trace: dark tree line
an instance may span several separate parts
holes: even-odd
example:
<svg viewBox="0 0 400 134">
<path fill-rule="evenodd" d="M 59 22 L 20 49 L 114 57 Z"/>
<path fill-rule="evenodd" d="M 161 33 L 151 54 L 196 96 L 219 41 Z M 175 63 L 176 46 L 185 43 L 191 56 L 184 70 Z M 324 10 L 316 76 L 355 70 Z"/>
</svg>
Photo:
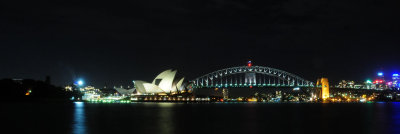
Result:
<svg viewBox="0 0 400 134">
<path fill-rule="evenodd" d="M 8 100 L 12 101 L 19 100 L 23 101 L 26 100 L 47 100 L 68 101 L 73 96 L 79 96 L 79 92 L 70 92 L 64 90 L 64 88 L 55 86 L 50 84 L 49 83 L 49 82 L 33 80 L 31 79 L 16 80 L 10 79 L 3 79 L 1 80 L 0 81 L 0 99 L 3 100 Z"/>
</svg>

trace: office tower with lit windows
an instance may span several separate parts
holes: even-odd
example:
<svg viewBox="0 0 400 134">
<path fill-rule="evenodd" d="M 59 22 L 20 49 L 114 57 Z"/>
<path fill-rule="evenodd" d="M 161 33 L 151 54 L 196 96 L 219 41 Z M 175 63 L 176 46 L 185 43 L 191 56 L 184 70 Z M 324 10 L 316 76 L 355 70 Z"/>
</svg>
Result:
<svg viewBox="0 0 400 134">
<path fill-rule="evenodd" d="M 386 84 L 386 82 L 384 78 L 384 74 L 383 72 L 379 72 L 377 73 L 377 77 L 373 82 L 374 85 L 375 83 L 376 89 L 377 89 L 381 90 L 386 89 L 388 88 Z"/>
<path fill-rule="evenodd" d="M 392 77 L 392 87 L 398 87 L 396 88 L 400 87 L 400 83 L 398 82 L 400 82 L 400 78 L 399 74 L 393 74 Z"/>
</svg>

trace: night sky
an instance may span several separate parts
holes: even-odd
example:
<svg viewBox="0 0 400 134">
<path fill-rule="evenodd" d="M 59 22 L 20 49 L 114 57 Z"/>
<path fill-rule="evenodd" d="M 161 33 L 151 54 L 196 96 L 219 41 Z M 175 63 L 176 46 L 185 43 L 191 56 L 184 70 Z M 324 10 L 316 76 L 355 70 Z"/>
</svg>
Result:
<svg viewBox="0 0 400 134">
<path fill-rule="evenodd" d="M 83 78 L 87 83 L 98 87 L 131 84 L 132 79 L 150 81 L 159 73 L 167 69 L 178 69 L 178 74 L 191 79 L 222 68 L 245 65 L 249 59 L 256 65 L 272 67 L 291 72 L 311 81 L 323 76 L 335 81 L 345 79 L 361 81 L 374 77 L 377 71 L 383 70 L 388 77 L 392 73 L 400 70 L 400 22 L 399 18 L 400 8 L 399 0 L 347 0 L 343 1 L 331 0 L 202 0 L 195 1 L 181 0 L 134 0 L 127 2 L 105 1 L 74 2 L 68 1 L 63 2 L 15 1 L 0 1 L 0 78 L 27 78 L 44 80 L 47 75 L 51 76 L 52 83 L 59 86 L 71 83 L 76 79 Z"/>
</svg>

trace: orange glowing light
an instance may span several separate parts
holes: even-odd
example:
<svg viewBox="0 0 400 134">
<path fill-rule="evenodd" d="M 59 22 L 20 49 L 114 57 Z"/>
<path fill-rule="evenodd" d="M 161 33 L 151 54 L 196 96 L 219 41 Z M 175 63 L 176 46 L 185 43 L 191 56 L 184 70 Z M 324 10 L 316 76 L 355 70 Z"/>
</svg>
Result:
<svg viewBox="0 0 400 134">
<path fill-rule="evenodd" d="M 257 102 L 257 99 L 256 98 L 252 98 L 247 100 L 250 102 Z"/>
</svg>

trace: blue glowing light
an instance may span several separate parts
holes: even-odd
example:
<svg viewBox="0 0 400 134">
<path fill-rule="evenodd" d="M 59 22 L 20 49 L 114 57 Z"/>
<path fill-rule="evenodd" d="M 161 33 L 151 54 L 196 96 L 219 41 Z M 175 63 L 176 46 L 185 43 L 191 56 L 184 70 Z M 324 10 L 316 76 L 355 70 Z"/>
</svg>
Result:
<svg viewBox="0 0 400 134">
<path fill-rule="evenodd" d="M 75 83 L 79 86 L 80 86 L 84 85 L 84 81 L 83 80 L 79 80 Z"/>
<path fill-rule="evenodd" d="M 79 86 L 80 85 L 83 85 L 83 81 L 78 81 Z"/>
<path fill-rule="evenodd" d="M 85 110 L 84 103 L 82 102 L 75 102 L 75 110 L 73 114 L 74 118 L 72 119 L 74 119 L 74 123 L 72 127 L 73 134 L 74 133 L 87 133 L 86 128 L 85 117 L 86 119 L 85 114 Z"/>
<path fill-rule="evenodd" d="M 378 76 L 383 76 L 383 74 L 384 73 L 380 72 L 379 71 Z"/>
<path fill-rule="evenodd" d="M 391 76 L 399 76 L 399 74 L 394 74 Z"/>
</svg>

